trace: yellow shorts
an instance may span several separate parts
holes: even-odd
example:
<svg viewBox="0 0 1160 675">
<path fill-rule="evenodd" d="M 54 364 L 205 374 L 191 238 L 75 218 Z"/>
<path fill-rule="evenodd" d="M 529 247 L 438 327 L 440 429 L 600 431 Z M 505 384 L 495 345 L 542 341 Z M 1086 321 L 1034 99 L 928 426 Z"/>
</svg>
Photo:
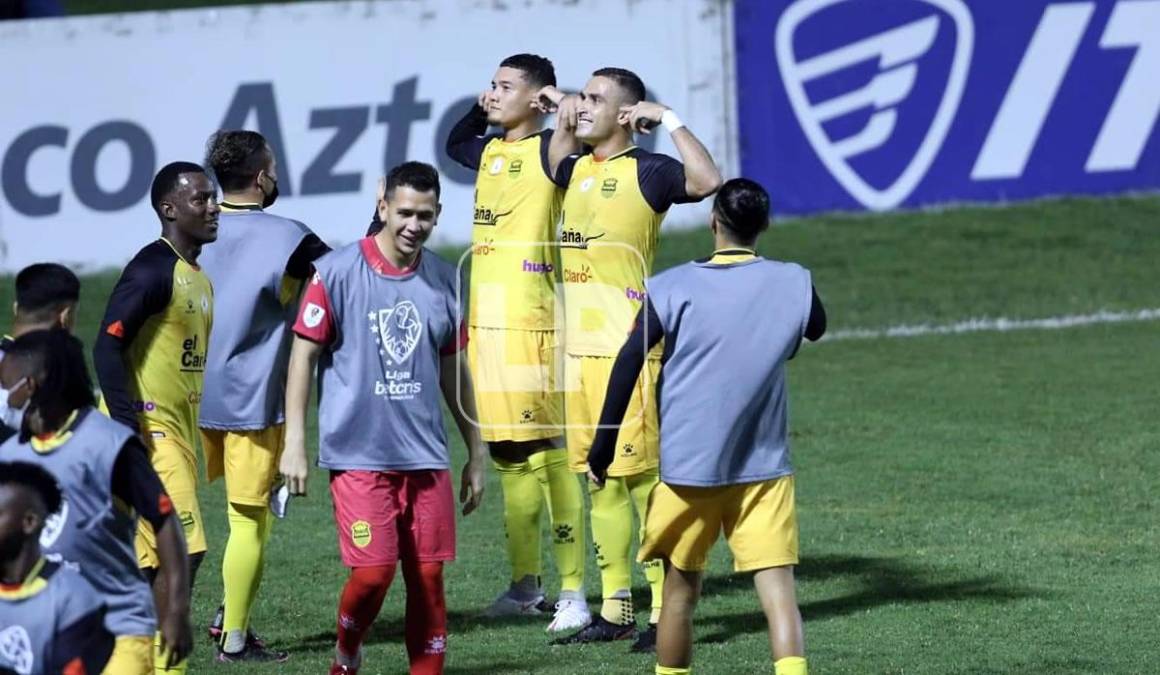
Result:
<svg viewBox="0 0 1160 675">
<path fill-rule="evenodd" d="M 684 487 L 659 483 L 651 494 L 646 518 L 644 539 L 638 554 L 638 560 L 667 559 L 680 570 L 704 571 L 710 550 L 723 530 L 734 557 L 734 570 L 741 572 L 798 564 L 799 545 L 794 495 L 794 476 L 788 475 L 762 482 L 718 487 Z"/>
<path fill-rule="evenodd" d="M 563 397 L 558 388 L 560 364 L 559 336 L 556 331 L 511 330 L 494 328 L 470 327 L 467 349 L 468 363 L 472 376 L 482 439 L 489 442 L 538 440 L 561 436 L 563 418 Z"/>
<path fill-rule="evenodd" d="M 240 430 L 228 431 L 209 429 L 201 429 L 203 450 L 206 460 L 208 478 L 212 482 L 221 476 L 225 476 L 227 500 L 231 503 L 252 506 L 266 506 L 269 502 L 271 490 L 278 477 L 278 468 L 284 445 L 284 425 L 276 425 L 262 430 Z"/>
<path fill-rule="evenodd" d="M 570 467 L 575 473 L 587 472 L 587 455 L 595 437 L 615 357 L 572 356 L 565 357 L 566 395 L 566 436 Z M 654 359 L 648 359 L 639 379 L 618 433 L 616 454 L 607 474 L 613 477 L 634 475 L 656 469 L 659 464 L 659 429 L 656 396 L 656 383 L 661 363 Z"/>
<path fill-rule="evenodd" d="M 154 665 L 153 636 L 116 636 L 114 650 L 103 671 L 103 675 L 153 675 Z"/>
<path fill-rule="evenodd" d="M 204 552 L 207 548 L 204 527 L 197 496 L 197 461 L 196 452 L 190 444 L 168 432 L 158 431 L 143 433 L 150 452 L 150 458 L 172 503 L 184 530 L 188 554 Z M 160 562 L 156 550 L 156 538 L 152 526 L 142 518 L 138 524 L 136 543 L 139 566 L 143 568 L 157 568 Z"/>
</svg>

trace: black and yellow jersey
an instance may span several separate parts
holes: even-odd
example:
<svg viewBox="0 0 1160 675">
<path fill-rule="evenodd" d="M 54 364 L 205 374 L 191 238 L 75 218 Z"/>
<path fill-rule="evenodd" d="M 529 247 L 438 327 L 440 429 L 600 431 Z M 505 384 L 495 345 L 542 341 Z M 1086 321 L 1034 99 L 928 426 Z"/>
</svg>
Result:
<svg viewBox="0 0 1160 675">
<path fill-rule="evenodd" d="M 477 105 L 452 129 L 446 148 L 448 155 L 464 166 L 477 172 L 475 185 L 468 325 L 479 327 L 530 330 L 550 330 L 555 328 L 555 282 L 558 265 L 555 243 L 555 229 L 559 219 L 563 192 L 553 181 L 547 154 L 553 131 L 545 130 L 511 141 L 504 140 L 503 134 L 483 135 L 488 127 L 486 113 Z"/>
<path fill-rule="evenodd" d="M 124 269 L 110 297 L 94 349 L 94 361 L 103 395 L 103 407 L 111 417 L 145 433 L 165 432 L 192 444 L 198 433 L 198 416 L 206 357 L 206 350 L 213 316 L 213 293 L 210 281 L 198 266 L 183 259 L 168 241 L 162 238 L 143 248 Z"/>
<path fill-rule="evenodd" d="M 591 154 L 569 156 L 557 167 L 556 183 L 566 187 L 560 236 L 563 285 L 566 311 L 565 344 L 568 354 L 579 356 L 616 356 L 645 298 L 644 281 L 651 273 L 661 223 L 672 204 L 694 201 L 686 192 L 683 164 L 671 157 L 632 147 L 600 161 Z"/>
</svg>

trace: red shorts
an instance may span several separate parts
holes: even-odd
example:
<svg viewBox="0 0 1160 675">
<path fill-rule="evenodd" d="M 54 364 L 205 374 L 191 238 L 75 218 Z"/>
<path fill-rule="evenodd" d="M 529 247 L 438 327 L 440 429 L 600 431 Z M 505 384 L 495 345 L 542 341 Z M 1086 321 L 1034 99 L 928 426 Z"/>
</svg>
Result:
<svg viewBox="0 0 1160 675">
<path fill-rule="evenodd" d="M 330 486 L 338 532 L 339 545 L 344 565 L 351 567 L 394 565 L 403 557 L 424 562 L 452 561 L 455 557 L 455 507 L 449 470 L 389 471 L 331 471 Z"/>
</svg>

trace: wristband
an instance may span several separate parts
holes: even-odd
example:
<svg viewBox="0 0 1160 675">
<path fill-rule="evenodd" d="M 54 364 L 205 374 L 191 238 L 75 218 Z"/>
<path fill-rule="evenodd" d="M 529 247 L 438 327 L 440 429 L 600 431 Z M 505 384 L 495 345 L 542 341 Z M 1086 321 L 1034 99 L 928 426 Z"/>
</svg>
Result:
<svg viewBox="0 0 1160 675">
<path fill-rule="evenodd" d="M 664 111 L 661 117 L 661 123 L 669 133 L 672 133 L 685 125 L 671 109 L 669 109 Z"/>
</svg>

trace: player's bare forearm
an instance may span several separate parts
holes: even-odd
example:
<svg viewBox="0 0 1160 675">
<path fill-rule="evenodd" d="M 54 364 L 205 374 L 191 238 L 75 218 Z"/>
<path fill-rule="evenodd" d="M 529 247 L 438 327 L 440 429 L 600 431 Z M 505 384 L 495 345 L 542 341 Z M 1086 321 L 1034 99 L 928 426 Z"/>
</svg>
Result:
<svg viewBox="0 0 1160 675">
<path fill-rule="evenodd" d="M 461 477 L 460 501 L 463 505 L 462 511 L 465 516 L 475 510 L 481 502 L 486 482 L 487 449 L 480 436 L 476 421 L 477 416 L 473 386 L 470 372 L 462 355 L 447 355 L 442 358 L 440 380 L 441 391 L 468 449 L 469 457 Z"/>
<path fill-rule="evenodd" d="M 305 434 L 307 411 L 315 368 L 322 350 L 321 345 L 295 335 L 293 340 L 288 367 L 285 404 L 285 446 L 279 468 L 292 494 L 305 494 L 308 469 Z"/>
<path fill-rule="evenodd" d="M 578 95 L 567 95 L 556 87 L 549 86 L 542 89 L 539 94 L 537 106 L 544 112 L 554 111 L 556 115 L 556 125 L 549 144 L 548 155 L 549 169 L 554 177 L 560 164 L 570 155 L 579 151 L 581 144 L 575 135 Z"/>
<path fill-rule="evenodd" d="M 189 560 L 182 526 L 176 515 L 171 513 L 161 528 L 156 531 L 157 554 L 160 562 L 160 574 L 164 576 L 165 600 L 164 615 L 158 617 L 161 629 L 163 646 L 168 658 L 167 666 L 173 666 L 186 658 L 192 650 L 192 629 L 190 625 L 190 577 Z"/>
<path fill-rule="evenodd" d="M 723 179 L 719 169 L 709 152 L 697 137 L 686 127 L 680 127 L 671 134 L 672 140 L 678 151 L 685 168 L 686 192 L 690 197 L 700 200 L 716 192 L 721 186 Z"/>
</svg>

